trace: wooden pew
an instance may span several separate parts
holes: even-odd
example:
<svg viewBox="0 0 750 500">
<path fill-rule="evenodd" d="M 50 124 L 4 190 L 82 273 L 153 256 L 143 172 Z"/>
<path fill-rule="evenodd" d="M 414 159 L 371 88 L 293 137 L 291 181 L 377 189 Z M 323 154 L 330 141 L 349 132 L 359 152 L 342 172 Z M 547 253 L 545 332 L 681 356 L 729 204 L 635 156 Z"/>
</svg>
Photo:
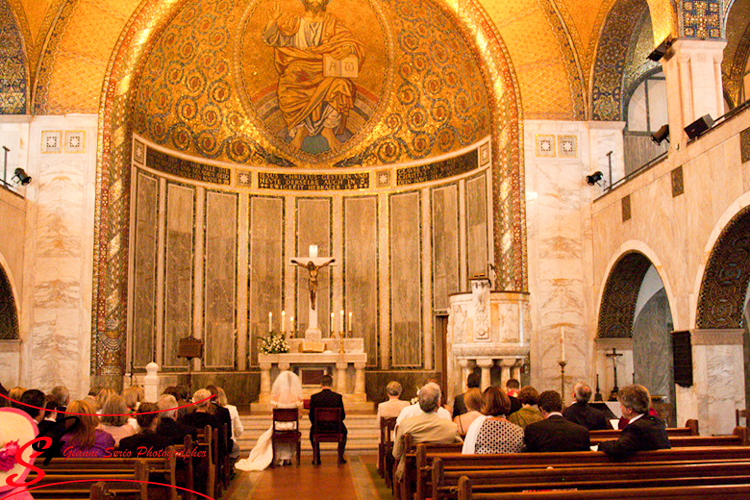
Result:
<svg viewBox="0 0 750 500">
<path fill-rule="evenodd" d="M 89 499 L 94 483 L 107 479 L 112 481 L 108 489 L 114 496 L 125 496 L 142 500 L 149 500 L 148 487 L 144 482 L 149 480 L 149 466 L 144 459 L 131 460 L 124 464 L 114 464 L 110 467 L 102 468 L 97 467 L 98 463 L 110 459 L 94 458 L 67 459 L 75 462 L 66 467 L 64 459 L 53 459 L 48 465 L 42 468 L 45 472 L 44 477 L 31 488 L 41 487 L 30 492 L 35 499 Z M 27 481 L 35 480 L 37 476 L 35 471 L 30 472 Z M 139 483 L 130 481 L 145 481 Z M 124 482 L 115 482 L 120 479 Z"/>
<path fill-rule="evenodd" d="M 378 471 L 380 476 L 385 478 L 386 485 L 390 488 L 390 481 L 393 474 L 389 474 L 386 465 L 387 461 L 386 459 L 388 454 L 392 454 L 393 445 L 392 436 L 395 426 L 397 418 L 395 417 L 389 417 L 387 418 L 381 418 L 379 422 L 380 432 L 380 440 L 378 450 Z"/>
<path fill-rule="evenodd" d="M 432 500 L 455 499 L 459 478 L 468 477 L 471 481 L 474 493 L 481 492 L 504 492 L 568 488 L 593 489 L 678 485 L 723 483 L 730 482 L 738 484 L 750 483 L 750 460 L 728 461 L 718 461 L 705 464 L 691 463 L 611 463 L 592 466 L 579 466 L 573 465 L 550 468 L 511 468 L 488 470 L 455 470 L 446 472 L 441 458 L 437 458 L 433 461 L 432 472 Z"/>
<path fill-rule="evenodd" d="M 738 500 L 750 498 L 750 484 L 721 484 L 719 485 L 702 485 L 651 487 L 616 489 L 568 490 L 533 492 L 524 492 L 520 498 L 524 500 L 641 500 L 645 499 L 654 500 Z M 514 500 L 519 498 L 519 493 L 473 493 L 471 480 L 463 476 L 459 481 L 458 500 Z"/>
<path fill-rule="evenodd" d="M 545 468 L 551 466 L 563 466 L 588 467 L 605 464 L 620 463 L 704 462 L 714 460 L 750 459 L 750 446 L 723 446 L 708 447 L 700 446 L 641 452 L 629 457 L 626 461 L 612 458 L 602 452 L 578 452 L 532 453 L 479 455 L 463 455 L 459 453 L 434 451 L 437 445 L 417 444 L 413 468 L 408 474 L 411 482 L 404 485 L 413 489 L 404 492 L 403 498 L 411 498 L 415 493 L 418 500 L 424 499 L 432 488 L 432 463 L 435 458 L 442 458 L 446 472 L 454 470 L 478 470 L 520 468 Z"/>
<path fill-rule="evenodd" d="M 207 424 L 203 430 L 198 431 L 196 444 L 199 449 L 207 452 L 204 464 L 206 473 L 206 489 L 205 493 L 209 496 L 219 499 L 220 495 L 220 487 L 218 479 L 217 465 L 218 457 L 218 448 L 217 444 L 218 436 L 218 431 Z"/>
<path fill-rule="evenodd" d="M 668 427 L 666 430 L 669 437 L 699 435 L 699 429 L 698 420 L 694 419 L 688 419 L 686 422 L 685 427 L 673 427 L 675 428 Z M 618 439 L 621 433 L 621 429 L 609 429 L 603 430 L 590 431 L 590 436 L 592 440 L 601 438 L 603 440 Z"/>
</svg>

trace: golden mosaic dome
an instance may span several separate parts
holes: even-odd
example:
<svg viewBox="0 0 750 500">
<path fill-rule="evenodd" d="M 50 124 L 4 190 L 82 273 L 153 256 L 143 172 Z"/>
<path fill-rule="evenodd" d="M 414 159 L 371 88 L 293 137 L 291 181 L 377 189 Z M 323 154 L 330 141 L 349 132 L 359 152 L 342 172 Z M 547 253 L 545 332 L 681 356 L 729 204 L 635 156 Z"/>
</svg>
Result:
<svg viewBox="0 0 750 500">
<path fill-rule="evenodd" d="M 257 0 L 198 1 L 187 3 L 166 27 L 153 48 L 139 78 L 135 103 L 135 132 L 161 146 L 193 156 L 253 166 L 305 166 L 318 168 L 380 165 L 422 160 L 465 148 L 490 134 L 490 107 L 477 56 L 448 14 L 431 2 L 356 0 L 304 0 L 283 0 L 277 3 Z"/>
</svg>

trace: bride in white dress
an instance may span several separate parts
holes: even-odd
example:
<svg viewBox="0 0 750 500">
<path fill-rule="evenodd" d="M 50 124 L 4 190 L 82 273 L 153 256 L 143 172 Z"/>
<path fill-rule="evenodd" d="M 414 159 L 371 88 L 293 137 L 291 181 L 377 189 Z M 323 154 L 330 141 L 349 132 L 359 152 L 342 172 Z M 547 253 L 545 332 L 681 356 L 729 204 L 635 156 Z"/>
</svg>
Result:
<svg viewBox="0 0 750 500">
<path fill-rule="evenodd" d="M 274 408 L 302 408 L 302 388 L 300 378 L 291 371 L 282 371 L 275 380 L 271 390 L 271 403 Z M 239 460 L 235 466 L 238 470 L 247 471 L 256 471 L 263 470 L 268 467 L 273 459 L 273 452 L 271 439 L 272 429 L 270 428 L 259 437 L 258 441 L 247 459 Z M 295 444 L 279 443 L 276 448 L 276 456 L 277 466 L 286 463 L 291 464 L 291 460 L 296 450 Z M 291 430 L 295 423 L 278 423 L 276 428 L 281 429 L 288 425 Z"/>
</svg>

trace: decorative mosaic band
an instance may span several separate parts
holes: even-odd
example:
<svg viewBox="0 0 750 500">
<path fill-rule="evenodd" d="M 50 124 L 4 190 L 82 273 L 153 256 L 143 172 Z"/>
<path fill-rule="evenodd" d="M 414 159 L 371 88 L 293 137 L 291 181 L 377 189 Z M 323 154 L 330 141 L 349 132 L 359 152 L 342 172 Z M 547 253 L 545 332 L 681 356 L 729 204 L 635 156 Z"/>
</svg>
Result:
<svg viewBox="0 0 750 500">
<path fill-rule="evenodd" d="M 147 157 L 147 166 L 155 170 L 165 173 L 197 181 L 225 185 L 229 185 L 231 181 L 231 169 L 197 163 L 192 161 L 174 157 L 151 148 L 148 148 Z"/>
<path fill-rule="evenodd" d="M 704 0 L 700 1 L 683 1 L 682 6 L 682 23 L 683 35 L 688 38 L 709 39 L 718 39 L 722 38 L 722 21 L 720 13 L 721 0 Z"/>
<path fill-rule="evenodd" d="M 434 163 L 405 168 L 398 170 L 396 184 L 399 186 L 424 183 L 463 174 L 475 169 L 478 167 L 478 150 L 472 150 L 466 154 Z"/>
<path fill-rule="evenodd" d="M 338 190 L 365 189 L 370 187 L 369 176 L 368 172 L 347 174 L 302 174 L 268 173 L 261 172 L 258 176 L 258 187 L 262 189 L 291 190 L 317 191 Z"/>
</svg>

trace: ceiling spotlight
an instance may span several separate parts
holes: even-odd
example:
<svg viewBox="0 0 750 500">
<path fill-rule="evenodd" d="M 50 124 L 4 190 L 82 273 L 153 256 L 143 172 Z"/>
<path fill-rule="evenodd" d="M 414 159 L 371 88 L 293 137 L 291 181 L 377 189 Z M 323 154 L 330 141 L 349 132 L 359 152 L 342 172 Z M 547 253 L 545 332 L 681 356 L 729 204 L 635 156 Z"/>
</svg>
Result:
<svg viewBox="0 0 750 500">
<path fill-rule="evenodd" d="M 668 37 L 658 45 L 646 58 L 655 62 L 659 62 L 666 53 L 673 43 L 672 37 Z"/>
<path fill-rule="evenodd" d="M 24 186 L 29 184 L 32 179 L 21 167 L 15 169 L 13 179 L 17 179 L 17 182 Z"/>
<path fill-rule="evenodd" d="M 586 183 L 592 186 L 599 183 L 603 178 L 603 174 L 600 170 L 586 176 Z"/>
<path fill-rule="evenodd" d="M 669 141 L 669 125 L 663 125 L 660 129 L 651 135 L 652 141 L 659 145 L 665 140 Z"/>
</svg>

